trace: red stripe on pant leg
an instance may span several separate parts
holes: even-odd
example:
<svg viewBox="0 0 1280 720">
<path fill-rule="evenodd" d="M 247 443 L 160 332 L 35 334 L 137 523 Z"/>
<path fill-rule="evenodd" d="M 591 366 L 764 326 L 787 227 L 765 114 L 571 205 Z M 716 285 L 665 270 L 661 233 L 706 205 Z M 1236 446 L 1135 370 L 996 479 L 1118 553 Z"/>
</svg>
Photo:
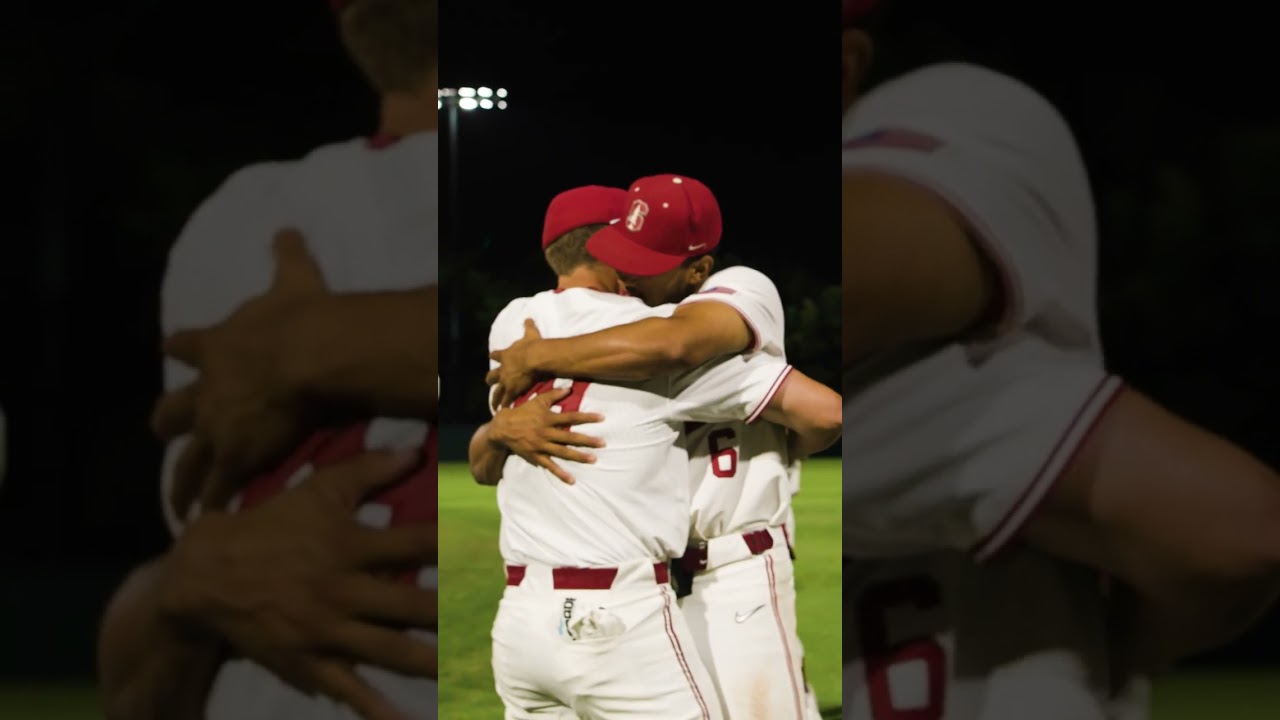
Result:
<svg viewBox="0 0 1280 720">
<path fill-rule="evenodd" d="M 796 682 L 796 672 L 785 624 L 781 615 L 780 606 L 777 594 L 773 557 L 764 555 L 769 585 L 772 609 L 779 632 L 787 663 L 788 677 L 792 687 L 797 720 L 803 720 L 802 699 L 802 693 Z"/>
<path fill-rule="evenodd" d="M 705 700 L 697 685 L 696 681 L 684 655 L 675 630 L 670 607 L 670 594 L 663 591 L 664 605 L 663 611 L 664 617 L 664 622 L 668 636 L 682 670 L 699 705 L 703 720 L 710 720 L 710 713 Z"/>
</svg>

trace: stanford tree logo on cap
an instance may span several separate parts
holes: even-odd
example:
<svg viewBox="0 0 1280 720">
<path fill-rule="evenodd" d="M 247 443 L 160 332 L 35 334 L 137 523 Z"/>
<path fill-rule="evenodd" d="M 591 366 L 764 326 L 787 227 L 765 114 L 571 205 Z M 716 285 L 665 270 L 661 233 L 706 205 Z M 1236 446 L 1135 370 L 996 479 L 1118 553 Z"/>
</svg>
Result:
<svg viewBox="0 0 1280 720">
<path fill-rule="evenodd" d="M 642 230 L 645 218 L 649 213 L 649 206 L 642 199 L 636 199 L 632 204 L 630 210 L 627 215 L 625 225 L 628 230 L 632 232 L 638 232 Z"/>
<path fill-rule="evenodd" d="M 719 205 L 714 195 L 703 183 L 688 177 L 668 174 L 642 178 L 631 185 L 626 215 L 620 225 L 605 227 L 590 238 L 586 250 L 599 261 L 626 275 L 652 276 L 675 270 L 687 259 L 711 252 L 720 242 L 722 223 Z"/>
</svg>

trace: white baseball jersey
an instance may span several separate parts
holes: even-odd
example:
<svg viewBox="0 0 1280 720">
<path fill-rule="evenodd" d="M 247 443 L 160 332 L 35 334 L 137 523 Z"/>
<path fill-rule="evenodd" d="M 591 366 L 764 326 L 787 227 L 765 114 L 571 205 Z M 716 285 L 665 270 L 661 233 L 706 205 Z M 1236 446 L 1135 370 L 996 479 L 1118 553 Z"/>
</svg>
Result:
<svg viewBox="0 0 1280 720">
<path fill-rule="evenodd" d="M 592 465 L 565 464 L 577 481 L 572 487 L 514 455 L 508 459 L 496 495 L 501 514 L 500 545 L 504 560 L 510 564 L 561 567 L 610 567 L 645 558 L 662 561 L 683 555 L 689 534 L 689 462 L 679 428 L 684 421 L 755 420 L 791 371 L 784 360 L 759 353 L 726 358 L 680 374 L 632 383 L 604 383 L 562 380 L 536 385 L 525 398 L 554 387 L 572 387 L 572 393 L 558 404 L 560 411 L 600 412 L 603 423 L 581 426 L 580 431 L 602 438 L 607 446 L 595 452 L 598 461 Z M 547 292 L 513 301 L 495 318 L 489 339 L 492 351 L 506 348 L 524 336 L 523 321 L 532 317 L 544 338 L 572 337 L 651 317 L 670 316 L 672 305 L 652 309 L 636 298 L 577 288 Z"/>
<path fill-rule="evenodd" d="M 407 290 L 438 284 L 438 154 L 436 133 L 428 131 L 386 145 L 363 139 L 322 147 L 299 161 L 256 164 L 233 175 L 196 211 L 172 249 L 162 289 L 162 328 L 166 335 L 181 329 L 206 327 L 226 319 L 239 305 L 269 289 L 274 271 L 272 245 L 275 232 L 288 227 L 300 229 L 330 288 L 338 292 Z M 378 419 L 314 435 L 278 470 L 255 479 L 237 501 L 249 506 L 307 478 L 315 467 L 344 460 L 369 448 L 426 446 L 430 457 L 423 470 L 360 510 L 361 521 L 372 526 L 434 520 L 436 513 L 435 433 L 423 423 Z M 207 712 L 210 720 L 252 720 L 283 717 L 353 719 L 353 714 L 326 700 L 300 695 L 257 665 L 243 660 L 225 663 L 211 691 Z M 436 684 L 362 667 L 382 691 L 415 717 L 435 717 Z M 163 507 L 174 534 L 181 533 L 182 521 L 171 513 L 167 489 L 185 438 L 170 444 L 163 473 Z M 194 370 L 169 358 L 165 365 L 165 388 L 171 391 L 196 379 Z M 436 588 L 436 568 L 424 568 L 410 577 L 423 587 Z"/>
<path fill-rule="evenodd" d="M 782 526 L 788 521 L 791 497 L 797 489 L 799 473 L 790 473 L 785 429 L 772 423 L 749 424 L 733 422 L 686 425 L 692 494 L 692 514 L 691 539 L 696 542 L 768 526 Z M 733 307 L 750 327 L 755 342 L 745 356 L 761 354 L 785 361 L 785 316 L 778 290 L 767 276 L 750 268 L 739 266 L 717 272 L 708 278 L 699 292 L 688 297 L 682 302 L 720 302 Z"/>
<path fill-rule="evenodd" d="M 1010 78 L 967 64 L 932 65 L 884 85 L 859 101 L 844 120 L 843 172 L 890 174 L 933 190 L 961 214 L 1004 279 L 1004 315 L 992 333 L 963 342 L 908 348 L 868 360 L 845 375 L 843 534 L 846 555 L 881 556 L 948 549 L 973 550 L 985 558 L 1016 534 L 1120 385 L 1104 372 L 1095 309 L 1096 243 L 1095 215 L 1084 166 L 1068 124 L 1044 98 Z"/>
<path fill-rule="evenodd" d="M 1108 696 L 1110 684 L 1103 595 L 1097 571 L 1048 558 L 1034 550 L 1015 548 L 978 567 L 964 552 L 945 552 L 887 561 L 847 562 L 844 567 L 845 597 L 845 636 L 844 717 L 851 720 L 909 717 L 919 720 L 1114 720 Z"/>
</svg>

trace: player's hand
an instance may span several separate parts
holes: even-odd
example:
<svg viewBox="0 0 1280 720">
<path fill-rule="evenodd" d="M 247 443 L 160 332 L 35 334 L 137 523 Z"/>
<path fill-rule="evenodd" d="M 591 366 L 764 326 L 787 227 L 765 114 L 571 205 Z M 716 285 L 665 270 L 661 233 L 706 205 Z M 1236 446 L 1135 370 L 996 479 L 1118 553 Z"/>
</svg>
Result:
<svg viewBox="0 0 1280 720">
<path fill-rule="evenodd" d="M 552 407 L 571 393 L 569 388 L 557 388 L 548 392 L 540 393 L 518 407 L 503 409 L 495 415 L 490 428 L 490 442 L 503 446 L 533 465 L 546 469 L 566 484 L 574 484 L 575 479 L 553 459 L 558 459 L 589 464 L 595 462 L 595 456 L 574 448 L 603 448 L 605 444 L 602 439 L 572 431 L 571 426 L 602 422 L 604 417 L 595 413 L 571 412 L 555 412 Z"/>
<path fill-rule="evenodd" d="M 347 705 L 367 720 L 404 720 L 404 709 L 396 709 L 354 671 L 355 664 L 369 664 L 413 677 L 437 678 L 437 649 L 407 635 L 403 628 L 437 629 L 437 593 L 386 578 L 387 572 L 437 564 L 437 526 L 398 526 L 376 531 L 362 526 L 353 517 L 366 497 L 406 476 L 421 459 L 418 452 L 370 452 L 344 464 L 323 469 L 303 483 L 257 506 L 234 515 L 207 513 L 193 523 L 170 552 L 161 606 L 170 617 L 213 633 L 245 657 L 260 664 L 303 692 L 324 694 Z"/>
<path fill-rule="evenodd" d="M 289 356 L 288 329 L 297 325 L 298 318 L 330 295 L 319 270 L 298 231 L 286 230 L 277 235 L 275 245 L 276 273 L 271 289 L 242 306 L 225 321 L 208 329 L 180 331 L 165 340 L 165 353 L 199 370 L 197 382 L 160 397 L 152 413 L 153 430 L 165 441 L 189 433 L 193 436 L 176 468 L 171 502 L 178 518 L 186 518 L 195 500 L 204 508 L 223 509 L 237 491 L 240 480 L 270 466 L 300 442 L 311 428 L 302 414 L 308 410 L 290 370 L 295 360 Z"/>
<path fill-rule="evenodd" d="M 523 337 L 504 350 L 495 351 L 490 354 L 490 359 L 499 363 L 499 367 L 489 372 L 486 378 L 486 384 L 497 386 L 494 392 L 494 407 L 507 408 L 532 387 L 539 379 L 536 373 L 529 367 L 528 354 L 531 344 L 541 340 L 541 336 L 533 320 L 527 318 L 524 323 L 525 333 Z"/>
</svg>

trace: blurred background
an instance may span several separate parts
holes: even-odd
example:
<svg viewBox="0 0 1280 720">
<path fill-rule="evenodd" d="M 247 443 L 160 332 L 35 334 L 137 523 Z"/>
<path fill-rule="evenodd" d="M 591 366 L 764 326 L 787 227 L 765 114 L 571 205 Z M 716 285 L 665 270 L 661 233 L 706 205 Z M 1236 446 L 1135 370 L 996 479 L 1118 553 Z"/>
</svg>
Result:
<svg viewBox="0 0 1280 720">
<path fill-rule="evenodd" d="M 1280 269 L 1280 97 L 1270 89 L 1274 24 L 1264 8 L 1233 0 L 1183 7 L 1150 2 L 1053 5 L 986 0 L 958 3 L 939 0 L 888 0 L 879 22 L 873 83 L 931 62 L 968 61 L 1001 70 L 1037 88 L 1063 112 L 1078 137 L 1091 176 L 1100 224 L 1100 315 L 1104 346 L 1110 369 L 1179 414 L 1236 442 L 1274 467 L 1280 466 L 1280 376 L 1273 336 L 1280 325 L 1280 286 L 1273 280 Z M 1186 663 L 1184 670 L 1156 685 L 1153 720 L 1262 720 L 1280 716 L 1280 612 L 1232 645 Z"/>
<path fill-rule="evenodd" d="M 159 447 L 146 428 L 150 407 L 160 386 L 158 291 L 167 251 L 193 209 L 233 171 L 253 162 L 295 158 L 320 145 L 376 130 L 374 98 L 343 52 L 326 0 L 197 4 L 126 0 L 108 4 L 21 3 L 7 7 L 0 28 L 0 81 L 8 94 L 0 107 L 0 155 L 6 180 L 0 212 L 0 403 L 8 416 L 10 468 L 0 488 L 0 717 L 4 720 L 80 720 L 101 716 L 92 709 L 93 645 L 97 622 L 109 594 L 131 566 L 162 551 L 169 540 L 158 508 Z"/>
<path fill-rule="evenodd" d="M 160 450 L 145 425 L 159 382 L 157 291 L 167 249 L 188 215 L 230 172 L 252 161 L 296 157 L 319 144 L 368 132 L 373 122 L 372 98 L 341 53 L 325 2 L 315 0 L 199 5 L 127 0 L 107 5 L 13 4 L 0 25 L 0 76 L 9 95 L 0 107 L 0 144 L 7 181 L 0 221 L 0 403 L 8 417 L 10 469 L 0 489 L 0 720 L 92 718 L 92 642 L 100 609 L 126 569 L 165 548 L 156 490 Z M 788 307 L 789 353 L 803 370 L 833 384 L 835 252 L 834 14 L 811 17 L 795 3 L 772 11 L 722 3 L 648 5 L 624 19 L 605 17 L 598 3 L 568 2 L 551 11 L 510 2 L 453 2 L 444 16 L 442 85 L 509 90 L 507 110 L 461 112 L 457 126 L 458 194 L 442 221 L 446 321 L 442 327 L 446 459 L 458 458 L 463 439 L 485 416 L 482 378 L 488 322 L 506 301 L 550 284 L 536 244 L 545 203 L 561 189 L 584 183 L 627 184 L 638 175 L 676 170 L 701 178 L 719 192 L 726 219 L 724 262 L 742 261 L 771 273 Z M 1280 107 L 1272 82 L 1274 28 L 1263 8 L 1228 1 L 1176 13 L 1154 4 L 1052 6 L 986 1 L 897 0 L 885 20 L 876 73 L 885 75 L 930 60 L 975 59 L 1031 82 L 1060 107 L 1080 137 L 1095 187 L 1102 229 L 1102 326 L 1113 369 L 1178 412 L 1237 441 L 1273 465 L 1280 464 L 1280 363 L 1270 338 L 1280 323 Z M 1280 715 L 1280 622 L 1273 620 L 1159 688 L 1157 719 L 1265 720 Z M 491 499 L 456 498 L 472 527 L 491 522 Z M 466 483 L 458 474 L 441 491 Z"/>
</svg>

